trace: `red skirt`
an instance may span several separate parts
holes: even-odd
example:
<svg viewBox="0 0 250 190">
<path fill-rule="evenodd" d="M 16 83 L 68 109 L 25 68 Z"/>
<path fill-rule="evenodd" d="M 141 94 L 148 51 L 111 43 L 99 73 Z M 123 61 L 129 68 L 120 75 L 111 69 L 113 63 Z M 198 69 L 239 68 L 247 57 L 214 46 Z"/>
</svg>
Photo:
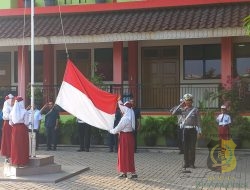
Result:
<svg viewBox="0 0 250 190">
<path fill-rule="evenodd" d="M 12 126 L 9 125 L 9 120 L 4 120 L 3 125 L 2 132 L 1 149 L 1 155 L 6 157 L 9 158 L 11 153 L 11 142 Z"/>
<path fill-rule="evenodd" d="M 135 172 L 134 153 L 134 136 L 132 132 L 120 132 L 119 138 L 118 153 L 118 161 L 117 166 L 118 172 L 126 173 L 129 172 L 133 173 Z"/>
<path fill-rule="evenodd" d="M 230 139 L 229 130 L 229 126 L 218 126 L 218 129 L 219 139 L 223 139 L 226 140 Z"/>
<path fill-rule="evenodd" d="M 22 124 L 17 124 L 13 125 L 12 132 L 11 151 L 11 163 L 12 165 L 21 166 L 27 165 L 29 161 L 29 144 L 28 129 L 25 125 L 21 123 Z"/>
</svg>

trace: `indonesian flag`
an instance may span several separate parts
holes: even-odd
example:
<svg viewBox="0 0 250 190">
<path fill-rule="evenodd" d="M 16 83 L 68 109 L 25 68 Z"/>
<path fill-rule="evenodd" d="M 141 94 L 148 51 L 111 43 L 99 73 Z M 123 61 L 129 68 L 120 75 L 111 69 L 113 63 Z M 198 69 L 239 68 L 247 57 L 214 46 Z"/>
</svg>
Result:
<svg viewBox="0 0 250 190">
<path fill-rule="evenodd" d="M 85 122 L 95 127 L 106 130 L 109 130 L 113 128 L 116 108 L 117 104 L 117 95 L 111 94 L 98 88 L 85 78 L 83 74 L 79 71 L 73 63 L 68 59 L 66 69 L 64 75 L 63 81 L 58 94 L 55 104 L 59 105 L 62 108 L 66 111 Z"/>
</svg>

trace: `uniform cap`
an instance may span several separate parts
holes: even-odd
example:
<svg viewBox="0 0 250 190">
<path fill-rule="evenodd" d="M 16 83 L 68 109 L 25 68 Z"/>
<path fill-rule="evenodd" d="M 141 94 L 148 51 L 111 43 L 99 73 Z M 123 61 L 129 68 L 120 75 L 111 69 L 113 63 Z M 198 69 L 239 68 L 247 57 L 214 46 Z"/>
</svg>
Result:
<svg viewBox="0 0 250 190">
<path fill-rule="evenodd" d="M 185 94 L 183 97 L 184 100 L 193 100 L 193 98 L 192 94 Z"/>
<path fill-rule="evenodd" d="M 226 107 L 227 106 L 223 105 L 222 104 L 221 109 L 226 109 Z"/>
</svg>

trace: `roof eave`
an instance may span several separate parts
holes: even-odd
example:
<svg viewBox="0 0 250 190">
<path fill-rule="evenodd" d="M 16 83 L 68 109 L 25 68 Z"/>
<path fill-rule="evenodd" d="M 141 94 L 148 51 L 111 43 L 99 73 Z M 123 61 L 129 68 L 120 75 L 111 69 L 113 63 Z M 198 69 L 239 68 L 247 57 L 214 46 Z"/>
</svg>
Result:
<svg viewBox="0 0 250 190">
<path fill-rule="evenodd" d="M 39 37 L 35 37 L 35 45 L 56 44 L 63 44 L 92 43 L 110 42 L 121 41 L 131 41 L 152 40 L 156 40 L 179 39 L 183 39 L 206 38 L 226 37 L 233 36 L 246 36 L 246 31 L 241 27 L 237 27 L 233 28 L 226 28 L 206 29 L 184 30 L 175 30 L 161 31 L 153 32 L 131 33 L 123 33 L 109 34 L 95 35 L 73 36 L 59 36 Z M 15 46 L 30 45 L 30 38 L 11 38 L 13 39 L 7 38 L 9 39 L 0 39 L 0 46 Z"/>
</svg>

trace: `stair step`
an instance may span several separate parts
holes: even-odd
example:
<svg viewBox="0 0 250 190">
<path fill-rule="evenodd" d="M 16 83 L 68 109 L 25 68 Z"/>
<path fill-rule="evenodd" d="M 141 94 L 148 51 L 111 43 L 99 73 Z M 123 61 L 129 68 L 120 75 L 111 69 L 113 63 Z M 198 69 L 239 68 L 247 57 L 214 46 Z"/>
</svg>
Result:
<svg viewBox="0 0 250 190">
<path fill-rule="evenodd" d="M 49 164 L 53 164 L 54 162 L 54 156 L 48 155 L 38 155 L 35 157 L 30 157 L 29 164 L 27 165 L 31 166 L 35 166 L 35 167 L 48 165 Z"/>
<path fill-rule="evenodd" d="M 57 173 L 61 172 L 61 165 L 55 164 L 50 164 L 42 166 L 31 166 L 19 167 L 11 166 L 10 164 L 6 163 L 4 165 L 4 175 L 7 176 L 30 176 L 35 175 L 48 174 Z"/>
</svg>

